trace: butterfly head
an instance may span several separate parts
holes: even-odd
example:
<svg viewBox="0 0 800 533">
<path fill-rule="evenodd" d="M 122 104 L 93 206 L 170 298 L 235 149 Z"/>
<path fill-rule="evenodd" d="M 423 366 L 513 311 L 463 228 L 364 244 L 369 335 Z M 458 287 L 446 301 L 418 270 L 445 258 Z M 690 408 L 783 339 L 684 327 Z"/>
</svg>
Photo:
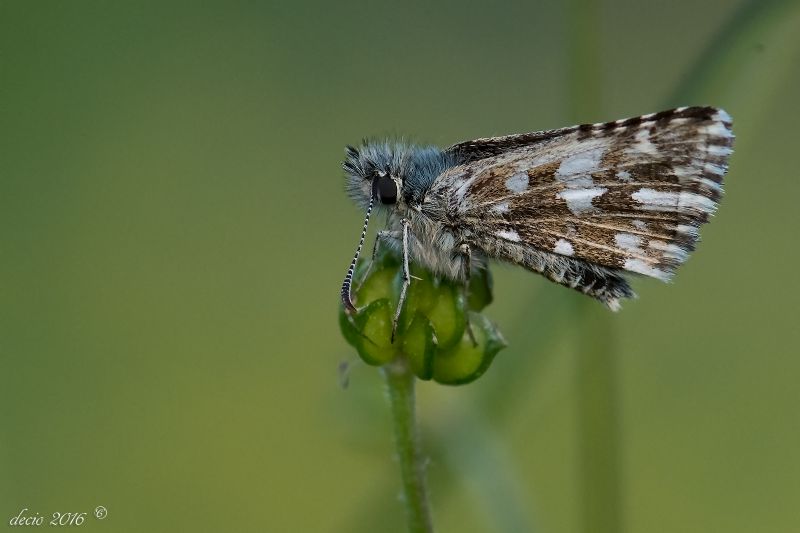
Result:
<svg viewBox="0 0 800 533">
<path fill-rule="evenodd" d="M 396 208 L 402 203 L 403 180 L 401 176 L 401 170 L 403 166 L 403 154 L 398 152 L 397 148 L 384 143 L 367 143 L 358 148 L 347 146 L 346 157 L 343 165 L 346 175 L 346 186 L 349 194 L 356 203 L 365 207 L 372 201 L 375 207 Z"/>
<path fill-rule="evenodd" d="M 401 177 L 405 154 L 395 147 L 385 143 L 365 143 L 359 148 L 348 146 L 343 167 L 346 174 L 346 187 L 349 195 L 356 203 L 367 209 L 359 243 L 342 286 L 341 295 L 344 308 L 353 313 L 355 309 L 351 299 L 350 290 L 356 264 L 364 243 L 371 214 L 374 208 L 396 210 L 401 209 L 404 204 L 403 192 L 403 181 Z"/>
</svg>

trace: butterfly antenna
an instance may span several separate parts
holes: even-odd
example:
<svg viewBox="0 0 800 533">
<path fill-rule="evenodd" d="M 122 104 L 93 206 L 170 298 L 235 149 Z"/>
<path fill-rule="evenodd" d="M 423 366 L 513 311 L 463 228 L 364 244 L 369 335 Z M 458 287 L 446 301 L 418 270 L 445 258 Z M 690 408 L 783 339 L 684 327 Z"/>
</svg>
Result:
<svg viewBox="0 0 800 533">
<path fill-rule="evenodd" d="M 369 220 L 373 206 L 374 197 L 371 197 L 367 210 L 361 235 L 360 240 L 353 259 L 349 267 L 341 289 L 341 299 L 347 311 L 352 312 L 356 312 L 357 311 L 351 300 L 351 288 L 352 280 L 356 264 L 362 249 L 365 240 Z"/>
</svg>

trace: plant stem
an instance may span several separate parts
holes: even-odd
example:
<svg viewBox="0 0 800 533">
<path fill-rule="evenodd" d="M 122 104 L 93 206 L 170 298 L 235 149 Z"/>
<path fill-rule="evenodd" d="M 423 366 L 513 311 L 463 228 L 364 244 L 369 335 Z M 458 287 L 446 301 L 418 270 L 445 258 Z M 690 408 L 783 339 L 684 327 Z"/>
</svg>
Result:
<svg viewBox="0 0 800 533">
<path fill-rule="evenodd" d="M 433 531 L 428 500 L 423 459 L 419 449 L 415 412 L 414 376 L 405 360 L 401 358 L 383 368 L 390 400 L 395 438 L 395 450 L 400 463 L 403 486 L 403 498 L 406 509 L 409 533 L 429 533 Z"/>
<path fill-rule="evenodd" d="M 751 0 L 742 5 L 711 41 L 710 45 L 700 54 L 682 81 L 674 91 L 668 105 L 694 105 L 683 103 L 701 101 L 705 98 L 716 98 L 727 93 L 731 87 L 737 87 L 736 80 L 751 63 L 762 61 L 761 55 L 755 52 L 757 46 L 767 41 L 777 26 L 787 20 L 798 7 L 796 0 Z"/>
<path fill-rule="evenodd" d="M 569 98 L 567 102 L 569 117 L 574 123 L 581 123 L 597 119 L 599 120 L 602 102 L 601 81 L 603 77 L 599 47 L 600 41 L 599 24 L 601 8 L 600 3 L 593 0 L 570 0 L 566 5 L 567 28 L 568 78 L 567 88 L 569 92 Z"/>
<path fill-rule="evenodd" d="M 614 346 L 615 328 L 610 313 L 593 302 L 580 300 L 576 314 L 580 320 L 580 330 L 577 334 L 576 374 L 580 483 L 580 501 L 581 530 L 594 533 L 619 533 L 623 530 L 622 493 L 620 466 L 619 417 L 617 401 Z M 601 40 L 600 5 L 592 0 L 571 0 L 568 5 L 570 97 L 569 106 L 574 122 L 585 122 L 601 116 L 602 95 L 599 89 L 602 76 L 602 64 L 599 46 Z"/>
<path fill-rule="evenodd" d="M 577 336 L 576 385 L 577 391 L 579 451 L 579 465 L 582 483 L 580 500 L 583 531 L 597 533 L 621 533 L 624 529 L 622 502 L 623 489 L 621 479 L 620 420 L 617 393 L 617 381 L 615 359 L 614 325 L 608 311 L 597 306 L 593 302 L 581 303 L 581 331 Z"/>
</svg>

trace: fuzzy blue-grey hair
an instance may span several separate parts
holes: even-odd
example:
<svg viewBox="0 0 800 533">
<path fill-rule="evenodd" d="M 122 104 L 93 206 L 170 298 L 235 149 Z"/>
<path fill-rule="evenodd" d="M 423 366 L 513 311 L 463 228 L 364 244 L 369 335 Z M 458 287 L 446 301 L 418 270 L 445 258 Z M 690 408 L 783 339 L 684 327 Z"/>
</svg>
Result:
<svg viewBox="0 0 800 533">
<path fill-rule="evenodd" d="M 402 180 L 402 195 L 406 203 L 410 205 L 419 204 L 436 177 L 455 164 L 453 156 L 434 146 L 420 146 L 398 141 L 374 141 L 366 140 L 358 147 L 347 146 L 343 168 L 346 174 L 346 189 L 349 196 L 359 205 L 365 208 L 369 201 L 371 193 L 371 182 L 379 170 Z"/>
</svg>

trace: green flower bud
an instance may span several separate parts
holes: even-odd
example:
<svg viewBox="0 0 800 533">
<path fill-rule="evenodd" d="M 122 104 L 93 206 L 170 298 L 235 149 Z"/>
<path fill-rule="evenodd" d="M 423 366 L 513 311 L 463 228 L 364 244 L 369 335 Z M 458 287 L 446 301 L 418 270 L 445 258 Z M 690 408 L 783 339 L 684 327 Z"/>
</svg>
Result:
<svg viewBox="0 0 800 533">
<path fill-rule="evenodd" d="M 503 337 L 490 321 L 479 312 L 491 302 L 491 276 L 485 270 L 475 274 L 471 280 L 468 300 L 464 296 L 463 285 L 436 277 L 426 270 L 414 265 L 411 272 L 413 277 L 399 320 L 395 340 L 391 342 L 392 323 L 402 284 L 401 264 L 392 253 L 384 253 L 378 257 L 354 295 L 354 299 L 359 311 L 349 315 L 341 306 L 339 316 L 341 330 L 348 343 L 355 347 L 360 357 L 369 365 L 382 366 L 402 356 L 407 360 L 412 371 L 418 378 L 446 384 L 463 384 L 475 380 L 487 370 L 495 356 L 505 345 Z M 361 279 L 368 265 L 365 261 L 356 272 L 355 279 Z"/>
<path fill-rule="evenodd" d="M 489 367 L 495 356 L 506 344 L 501 334 L 484 315 L 470 311 L 470 323 L 474 340 L 466 333 L 457 345 L 448 350 L 443 350 L 437 353 L 433 361 L 433 379 L 439 383 L 455 385 L 468 383 L 480 377 Z"/>
</svg>

